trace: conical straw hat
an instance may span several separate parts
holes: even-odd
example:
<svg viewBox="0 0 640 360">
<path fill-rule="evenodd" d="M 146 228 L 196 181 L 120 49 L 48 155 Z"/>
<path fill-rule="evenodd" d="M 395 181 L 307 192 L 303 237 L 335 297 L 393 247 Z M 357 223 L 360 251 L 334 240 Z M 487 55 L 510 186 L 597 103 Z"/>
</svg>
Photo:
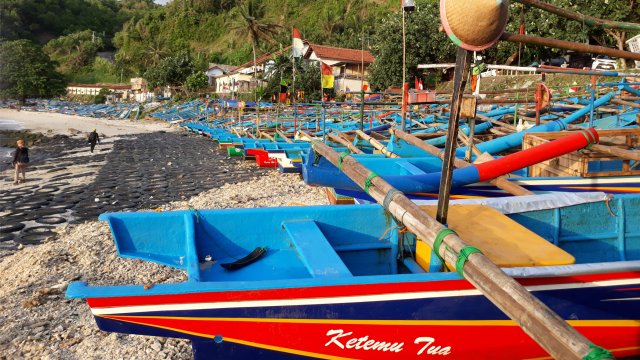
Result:
<svg viewBox="0 0 640 360">
<path fill-rule="evenodd" d="M 508 0 L 440 0 L 440 12 L 442 23 L 447 34 L 455 44 L 467 50 L 476 51 L 481 51 L 491 46 L 497 42 L 504 31 L 509 17 L 509 4 Z"/>
</svg>

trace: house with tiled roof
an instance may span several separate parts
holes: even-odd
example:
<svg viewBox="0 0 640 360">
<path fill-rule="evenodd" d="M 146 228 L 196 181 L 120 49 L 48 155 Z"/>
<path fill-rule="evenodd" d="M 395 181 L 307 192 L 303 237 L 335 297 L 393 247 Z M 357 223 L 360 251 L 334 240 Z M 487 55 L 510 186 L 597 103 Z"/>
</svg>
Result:
<svg viewBox="0 0 640 360">
<path fill-rule="evenodd" d="M 369 51 L 365 51 L 332 47 L 312 44 L 303 39 L 304 48 L 302 52 L 305 59 L 318 60 L 334 67 L 336 92 L 344 92 L 348 88 L 352 91 L 360 91 L 362 78 L 368 76 L 367 67 L 373 63 L 373 57 Z M 255 65 L 253 60 L 236 67 L 227 73 L 216 76 L 210 81 L 210 85 L 215 86 L 218 93 L 239 92 L 251 92 L 255 86 L 266 85 L 270 72 L 270 66 L 273 62 L 273 55 L 280 55 L 280 50 L 273 53 L 266 53 L 256 58 Z M 258 79 L 257 84 L 253 84 L 254 72 L 257 78 L 262 74 L 266 74 L 265 79 Z M 292 46 L 287 46 L 283 51 L 289 50 Z"/>
<path fill-rule="evenodd" d="M 336 93 L 341 93 L 346 92 L 347 88 L 351 91 L 360 91 L 363 78 L 365 82 L 368 75 L 367 68 L 374 62 L 374 58 L 369 51 L 356 50 L 311 44 L 305 54 L 305 58 L 312 60 L 319 60 L 328 65 L 333 67 L 334 77 L 334 89 Z"/>
<path fill-rule="evenodd" d="M 205 72 L 205 73 L 209 79 L 208 84 L 210 86 L 215 86 L 215 77 L 223 75 L 228 73 L 234 70 L 238 66 L 221 64 L 209 63 L 209 68 Z"/>
<path fill-rule="evenodd" d="M 253 90 L 255 86 L 266 85 L 267 79 L 262 80 L 258 79 L 257 84 L 253 84 L 254 72 L 257 78 L 258 76 L 269 72 L 269 67 L 273 62 L 273 55 L 279 55 L 281 51 L 275 51 L 277 52 L 264 54 L 256 58 L 255 66 L 253 60 L 239 66 L 236 66 L 227 73 L 215 77 L 210 81 L 210 85 L 215 86 L 217 93 L 242 92 L 249 92 Z M 305 52 L 309 45 L 308 41 L 303 41 Z M 285 51 L 291 49 L 291 46 L 282 49 Z"/>
</svg>

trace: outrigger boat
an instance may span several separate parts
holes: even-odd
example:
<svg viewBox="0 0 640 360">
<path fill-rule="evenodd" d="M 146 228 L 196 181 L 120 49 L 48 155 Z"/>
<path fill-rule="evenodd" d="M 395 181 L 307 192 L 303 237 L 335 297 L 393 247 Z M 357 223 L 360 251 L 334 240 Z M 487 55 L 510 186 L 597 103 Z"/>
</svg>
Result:
<svg viewBox="0 0 640 360">
<path fill-rule="evenodd" d="M 196 359 L 293 359 L 312 358 L 335 359 L 417 359 L 441 354 L 454 359 L 548 359 L 547 353 L 457 272 L 444 272 L 439 261 L 410 234 L 399 233 L 392 219 L 379 204 L 358 206 L 324 206 L 248 209 L 103 214 L 99 219 L 109 221 L 119 256 L 150 261 L 185 270 L 190 280 L 177 284 L 157 284 L 146 290 L 143 285 L 92 287 L 83 282 L 72 283 L 67 290 L 68 298 L 86 298 L 99 328 L 104 331 L 191 339 Z M 634 219 L 640 211 L 640 195 L 619 195 L 607 202 L 605 193 L 592 193 L 590 202 L 575 204 L 553 194 L 515 198 L 505 215 L 489 206 L 450 206 L 450 227 L 483 253 L 591 341 L 612 351 L 615 356 L 640 355 L 640 309 L 636 305 L 640 283 L 639 225 Z M 219 248 L 238 258 L 263 245 L 268 252 L 251 265 L 233 272 L 218 265 L 235 261 Z M 255 226 L 238 226 L 237 220 L 252 218 Z M 540 199 L 546 208 L 531 209 Z M 431 214 L 435 208 L 424 207 Z"/>
</svg>

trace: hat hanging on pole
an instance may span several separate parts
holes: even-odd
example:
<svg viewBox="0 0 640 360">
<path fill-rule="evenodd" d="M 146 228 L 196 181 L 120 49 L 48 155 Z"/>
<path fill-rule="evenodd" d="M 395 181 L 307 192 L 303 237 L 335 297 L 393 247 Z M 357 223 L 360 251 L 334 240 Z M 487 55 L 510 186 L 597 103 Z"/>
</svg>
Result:
<svg viewBox="0 0 640 360">
<path fill-rule="evenodd" d="M 414 0 L 402 0 L 403 7 L 403 11 L 406 12 L 410 12 L 415 10 L 415 7 Z"/>
<path fill-rule="evenodd" d="M 472 1 L 464 0 L 440 0 L 440 15 L 444 29 L 449 37 L 455 44 L 464 49 L 472 51 L 481 51 L 490 47 L 496 43 L 505 31 L 509 16 L 509 0 L 476 0 Z"/>
</svg>

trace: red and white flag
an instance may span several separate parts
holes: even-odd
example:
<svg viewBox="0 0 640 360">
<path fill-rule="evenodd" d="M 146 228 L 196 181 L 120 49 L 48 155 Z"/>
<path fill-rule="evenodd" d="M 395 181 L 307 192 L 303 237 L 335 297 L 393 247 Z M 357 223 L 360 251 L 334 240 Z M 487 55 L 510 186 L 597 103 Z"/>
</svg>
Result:
<svg viewBox="0 0 640 360">
<path fill-rule="evenodd" d="M 304 45 L 301 38 L 299 31 L 297 29 L 293 28 L 293 56 L 296 57 L 301 57 L 305 54 L 303 54 Z"/>
</svg>

